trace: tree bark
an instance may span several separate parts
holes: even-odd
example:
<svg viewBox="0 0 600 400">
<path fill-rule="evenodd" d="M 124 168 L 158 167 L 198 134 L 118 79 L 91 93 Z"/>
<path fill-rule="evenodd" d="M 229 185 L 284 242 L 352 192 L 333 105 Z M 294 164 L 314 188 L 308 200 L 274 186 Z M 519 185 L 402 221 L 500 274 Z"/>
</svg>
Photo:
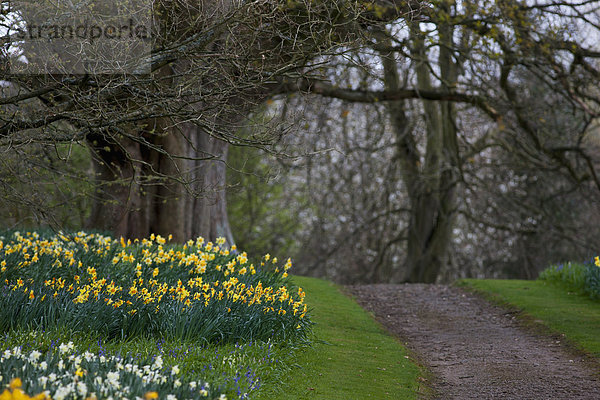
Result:
<svg viewBox="0 0 600 400">
<path fill-rule="evenodd" d="M 93 168 L 96 190 L 93 201 L 91 214 L 87 222 L 87 227 L 112 232 L 115 236 L 132 237 L 143 237 L 150 230 L 149 223 L 149 211 L 141 184 L 141 167 L 130 161 L 130 157 L 141 157 L 140 146 L 132 142 L 122 146 L 116 146 L 104 140 L 104 136 L 96 136 L 89 141 L 90 148 L 93 155 Z"/>
<path fill-rule="evenodd" d="M 87 227 L 111 231 L 114 235 L 129 238 L 142 238 L 154 233 L 164 236 L 173 235 L 173 239 L 180 242 L 201 236 L 211 241 L 218 237 L 225 237 L 230 245 L 234 243 L 233 235 L 230 229 L 226 209 L 226 171 L 227 143 L 211 137 L 192 124 L 184 124 L 177 133 L 170 132 L 154 140 L 153 145 L 163 151 L 153 151 L 145 147 L 142 155 L 139 144 L 124 139 L 116 146 L 105 143 L 93 145 L 97 192 Z M 184 154 L 189 160 L 176 158 Z"/>
<path fill-rule="evenodd" d="M 440 272 L 447 262 L 452 239 L 452 231 L 455 219 L 456 186 L 458 155 L 455 121 L 455 108 L 453 103 L 446 101 L 436 102 L 422 99 L 423 114 L 425 121 L 426 144 L 425 153 L 421 156 L 414 133 L 410 131 L 409 119 L 406 114 L 403 101 L 388 102 L 388 111 L 397 142 L 397 155 L 411 208 L 408 226 L 406 254 L 406 274 L 405 279 L 411 282 L 435 282 Z M 426 91 L 432 90 L 429 62 L 422 34 L 417 25 L 412 25 L 411 32 L 413 58 L 416 63 L 417 87 Z M 456 67 L 452 61 L 450 52 L 451 46 L 441 46 L 438 64 L 443 82 L 442 86 L 447 92 L 457 78 Z M 382 53 L 386 91 L 395 92 L 401 89 L 400 79 L 393 53 Z M 441 41 L 452 41 L 452 28 L 447 31 L 440 30 Z"/>
<path fill-rule="evenodd" d="M 231 231 L 227 214 L 226 199 L 226 163 L 228 151 L 228 143 L 212 137 L 197 128 L 195 133 L 199 147 L 210 159 L 195 161 L 195 169 L 196 179 L 194 196 L 189 196 L 187 201 L 186 234 L 191 237 L 202 236 L 208 238 L 224 237 L 230 245 L 234 243 L 234 238 Z"/>
</svg>

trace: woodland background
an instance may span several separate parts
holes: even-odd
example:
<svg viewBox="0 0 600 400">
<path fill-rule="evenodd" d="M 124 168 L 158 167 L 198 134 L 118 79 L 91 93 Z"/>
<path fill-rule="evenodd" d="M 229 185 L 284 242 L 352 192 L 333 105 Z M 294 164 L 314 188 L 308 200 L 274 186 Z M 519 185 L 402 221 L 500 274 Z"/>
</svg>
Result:
<svg viewBox="0 0 600 400">
<path fill-rule="evenodd" d="M 534 277 L 552 262 L 590 259 L 600 246 L 600 89 L 600 1 L 529 0 L 337 1 L 217 1 L 155 0 L 150 3 L 153 17 L 153 48 L 147 58 L 150 74 L 13 74 L 9 68 L 0 73 L 0 225 L 7 229 L 92 229 L 132 238 L 158 233 L 183 241 L 200 235 L 213 240 L 220 235 L 257 257 L 266 253 L 295 259 L 295 273 L 326 277 L 339 282 L 433 282 L 465 277 Z M 5 65 L 37 56 L 6 34 L 3 54 Z M 4 27 L 15 23 L 11 13 L 3 13 Z M 20 17 L 26 29 L 28 16 L 24 11 Z"/>
</svg>

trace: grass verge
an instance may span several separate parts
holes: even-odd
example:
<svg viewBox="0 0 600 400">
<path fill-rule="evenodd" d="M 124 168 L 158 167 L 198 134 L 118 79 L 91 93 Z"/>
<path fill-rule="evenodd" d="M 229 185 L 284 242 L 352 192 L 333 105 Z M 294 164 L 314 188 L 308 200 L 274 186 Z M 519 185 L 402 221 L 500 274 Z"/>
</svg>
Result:
<svg viewBox="0 0 600 400">
<path fill-rule="evenodd" d="M 340 292 L 338 287 L 328 281 L 303 277 L 294 277 L 293 282 L 304 289 L 308 294 L 306 300 L 311 310 L 311 320 L 315 322 L 314 331 L 314 345 L 297 355 L 295 367 L 277 388 L 263 391 L 259 399 L 292 399 L 296 400 L 309 399 L 345 400 L 382 399 L 416 399 L 420 390 L 419 380 L 420 370 L 415 364 L 411 362 L 405 350 L 397 340 L 384 331 L 382 327 L 367 313 L 352 300 Z"/>
<path fill-rule="evenodd" d="M 505 280 L 482 280 L 469 279 L 460 281 L 456 284 L 479 293 L 497 304 L 514 307 L 523 312 L 522 315 L 527 322 L 544 326 L 554 333 L 563 334 L 570 344 L 596 358 L 600 358 L 600 303 L 576 292 L 570 292 L 563 287 L 543 281 Z"/>
</svg>

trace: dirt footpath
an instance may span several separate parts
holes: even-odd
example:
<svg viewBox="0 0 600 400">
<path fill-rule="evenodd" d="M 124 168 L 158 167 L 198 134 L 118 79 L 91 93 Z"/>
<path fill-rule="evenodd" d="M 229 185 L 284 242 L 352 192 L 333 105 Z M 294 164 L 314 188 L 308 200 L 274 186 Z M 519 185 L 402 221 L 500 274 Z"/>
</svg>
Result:
<svg viewBox="0 0 600 400">
<path fill-rule="evenodd" d="M 374 313 L 378 320 L 391 332 L 400 338 L 432 375 L 430 384 L 437 399 L 600 399 L 600 370 L 597 363 L 593 363 L 567 349 L 558 339 L 539 335 L 522 328 L 511 313 L 504 309 L 491 305 L 477 296 L 458 288 L 441 285 L 371 285 L 349 286 L 349 290 L 364 308 Z"/>
</svg>

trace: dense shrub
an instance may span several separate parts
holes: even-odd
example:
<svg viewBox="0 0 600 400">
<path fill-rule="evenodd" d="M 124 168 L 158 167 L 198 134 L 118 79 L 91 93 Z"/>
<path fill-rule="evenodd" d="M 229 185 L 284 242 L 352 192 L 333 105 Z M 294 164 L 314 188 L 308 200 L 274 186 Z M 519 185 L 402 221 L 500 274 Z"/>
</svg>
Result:
<svg viewBox="0 0 600 400">
<path fill-rule="evenodd" d="M 600 258 L 596 256 L 593 262 L 586 263 L 586 291 L 591 297 L 596 299 L 600 298 Z"/>
</svg>

